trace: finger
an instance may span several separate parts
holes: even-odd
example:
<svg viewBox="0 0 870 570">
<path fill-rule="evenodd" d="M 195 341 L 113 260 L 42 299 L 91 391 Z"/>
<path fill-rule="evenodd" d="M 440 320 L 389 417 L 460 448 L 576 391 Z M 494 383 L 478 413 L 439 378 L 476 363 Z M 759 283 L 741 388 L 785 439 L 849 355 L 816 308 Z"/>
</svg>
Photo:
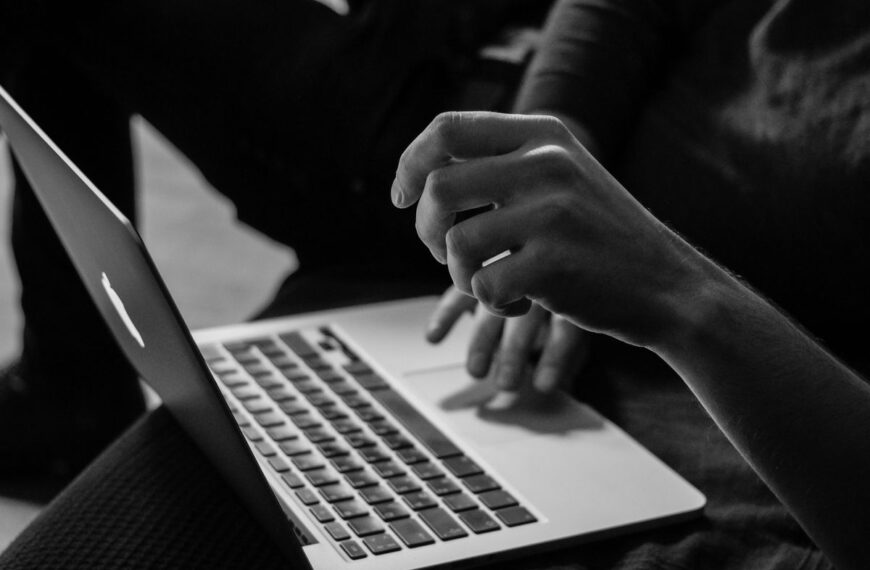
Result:
<svg viewBox="0 0 870 570">
<path fill-rule="evenodd" d="M 466 367 L 470 375 L 477 378 L 482 378 L 486 377 L 497 352 L 503 329 L 504 319 L 495 316 L 480 307 L 475 314 L 475 322 L 466 360 Z"/>
<path fill-rule="evenodd" d="M 391 189 L 392 202 L 398 207 L 409 207 L 419 199 L 429 173 L 457 159 L 461 160 L 508 153 L 520 147 L 527 141 L 544 133 L 567 133 L 567 129 L 557 120 L 551 117 L 539 116 L 511 115 L 486 112 L 452 112 L 439 115 L 429 125 L 407 148 L 400 159 L 395 179 Z"/>
<path fill-rule="evenodd" d="M 555 316 L 551 319 L 549 335 L 535 373 L 533 382 L 536 389 L 543 393 L 550 393 L 565 385 L 579 373 L 588 357 L 588 333 L 577 327 L 562 317 Z"/>
<path fill-rule="evenodd" d="M 504 256 L 521 249 L 525 238 L 529 233 L 533 223 L 524 209 L 510 205 L 500 208 L 484 212 L 455 225 L 447 232 L 445 239 L 448 270 L 457 289 L 469 295 L 473 294 L 472 281 L 475 274 L 485 265 L 500 262 L 499 256 Z"/>
<path fill-rule="evenodd" d="M 526 375 L 539 330 L 547 320 L 549 313 L 538 305 L 534 303 L 529 312 L 524 316 L 507 319 L 498 357 L 498 366 L 495 380 L 498 387 L 503 390 L 510 391 L 515 391 L 519 389 Z"/>
<path fill-rule="evenodd" d="M 451 286 L 443 294 L 436 308 L 430 317 L 426 332 L 426 339 L 432 343 L 438 343 L 443 339 L 463 313 L 471 311 L 477 303 L 474 298 L 463 293 Z"/>
<path fill-rule="evenodd" d="M 434 257 L 443 263 L 446 259 L 445 235 L 459 218 L 457 214 L 491 206 L 497 207 L 506 203 L 520 190 L 527 190 L 529 185 L 523 182 L 528 170 L 519 151 L 511 154 L 482 158 L 450 165 L 431 171 L 427 177 L 416 211 L 416 229 L 419 236 L 431 251 Z"/>
<path fill-rule="evenodd" d="M 536 270 L 536 254 L 529 246 L 523 246 L 516 251 L 478 270 L 471 279 L 471 289 L 475 297 L 490 312 L 498 316 L 516 316 L 524 314 L 530 310 L 531 303 L 528 296 L 534 297 L 537 290 L 537 284 L 540 279 L 546 279 L 545 275 Z"/>
</svg>

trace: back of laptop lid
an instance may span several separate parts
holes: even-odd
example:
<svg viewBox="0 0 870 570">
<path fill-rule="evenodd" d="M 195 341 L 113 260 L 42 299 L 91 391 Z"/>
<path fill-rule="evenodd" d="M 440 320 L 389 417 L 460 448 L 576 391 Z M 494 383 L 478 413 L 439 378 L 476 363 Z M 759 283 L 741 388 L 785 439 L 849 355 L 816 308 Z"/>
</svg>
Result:
<svg viewBox="0 0 870 570">
<path fill-rule="evenodd" d="M 155 389 L 178 422 L 195 441 L 298 569 L 310 566 L 298 543 L 291 538 L 291 525 L 283 513 L 203 360 L 141 240 L 129 221 L 108 201 L 0 87 L 0 123 L 22 168 L 82 280 L 120 347 L 141 377 Z"/>
</svg>

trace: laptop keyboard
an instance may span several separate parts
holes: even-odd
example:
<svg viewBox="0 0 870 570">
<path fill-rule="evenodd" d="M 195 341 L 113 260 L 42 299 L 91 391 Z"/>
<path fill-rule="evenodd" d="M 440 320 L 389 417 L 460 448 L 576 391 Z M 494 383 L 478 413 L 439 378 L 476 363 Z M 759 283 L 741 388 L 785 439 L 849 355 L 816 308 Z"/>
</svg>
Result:
<svg viewBox="0 0 870 570">
<path fill-rule="evenodd" d="M 204 357 L 217 378 L 235 398 L 226 397 L 244 434 L 332 540 L 352 560 L 454 540 L 535 522 L 536 518 L 493 478 L 411 405 L 328 328 L 320 328 L 310 336 L 326 340 L 311 343 L 299 332 L 201 347 Z"/>
</svg>

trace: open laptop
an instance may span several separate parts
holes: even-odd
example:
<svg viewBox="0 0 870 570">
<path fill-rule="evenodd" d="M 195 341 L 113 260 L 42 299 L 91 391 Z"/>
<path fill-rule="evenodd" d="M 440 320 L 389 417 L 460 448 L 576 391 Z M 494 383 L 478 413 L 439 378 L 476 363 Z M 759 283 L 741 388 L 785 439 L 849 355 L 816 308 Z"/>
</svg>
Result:
<svg viewBox="0 0 870 570">
<path fill-rule="evenodd" d="M 413 568 L 473 565 L 682 520 L 702 511 L 704 496 L 596 411 L 563 395 L 548 399 L 498 394 L 490 383 L 472 380 L 464 371 L 463 359 L 471 327 L 464 321 L 441 346 L 426 344 L 421 326 L 437 301 L 432 298 L 393 302 L 203 330 L 191 336 L 141 240 L 127 219 L 109 202 L 0 88 L 0 126 L 89 292 L 126 356 L 253 514 L 296 568 Z"/>
</svg>

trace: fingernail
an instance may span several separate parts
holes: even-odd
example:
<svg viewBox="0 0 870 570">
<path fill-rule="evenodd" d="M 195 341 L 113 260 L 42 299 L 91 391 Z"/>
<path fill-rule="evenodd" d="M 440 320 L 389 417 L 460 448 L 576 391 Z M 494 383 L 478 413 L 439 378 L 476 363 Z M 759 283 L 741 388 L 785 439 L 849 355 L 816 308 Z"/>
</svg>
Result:
<svg viewBox="0 0 870 570">
<path fill-rule="evenodd" d="M 488 364 L 486 354 L 477 352 L 470 355 L 467 362 L 467 368 L 470 374 L 476 378 L 480 378 L 486 375 Z"/>
<path fill-rule="evenodd" d="M 391 188 L 391 196 L 394 206 L 398 207 L 402 207 L 405 202 L 405 197 L 397 178 L 393 182 Z"/>
</svg>

